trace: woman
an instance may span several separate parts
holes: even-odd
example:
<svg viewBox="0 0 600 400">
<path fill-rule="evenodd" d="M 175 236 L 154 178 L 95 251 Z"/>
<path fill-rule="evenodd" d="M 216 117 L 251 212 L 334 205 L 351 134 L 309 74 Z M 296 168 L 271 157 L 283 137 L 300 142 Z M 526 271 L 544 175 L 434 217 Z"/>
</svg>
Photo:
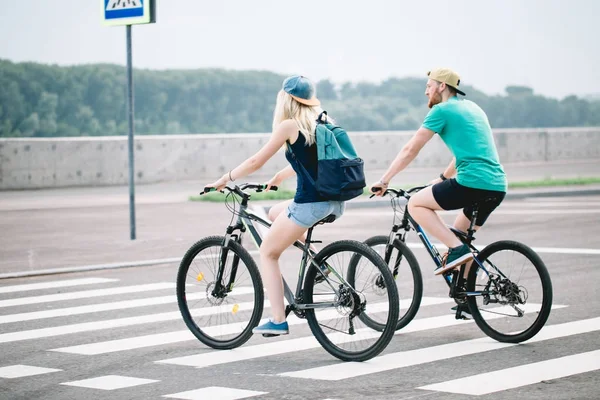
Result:
<svg viewBox="0 0 600 400">
<path fill-rule="evenodd" d="M 274 335 L 284 335 L 290 333 L 285 317 L 283 286 L 279 264 L 279 259 L 283 251 L 299 239 L 303 239 L 307 230 L 320 220 L 333 213 L 338 219 L 344 211 L 344 203 L 339 201 L 326 201 L 321 197 L 302 171 L 296 170 L 297 166 L 292 161 L 290 150 L 315 181 L 317 176 L 317 155 L 315 139 L 315 131 L 318 118 L 322 111 L 314 85 L 308 78 L 301 76 L 293 76 L 286 79 L 277 97 L 273 121 L 273 132 L 269 141 L 257 153 L 240 164 L 215 182 L 207 186 L 222 190 L 228 182 L 240 179 L 258 170 L 281 148 L 289 145 L 286 155 L 291 164 L 276 174 L 268 183 L 268 188 L 275 185 L 280 185 L 282 181 L 297 174 L 297 187 L 294 201 L 281 203 L 272 208 L 269 215 L 273 223 L 260 248 L 261 274 L 266 292 L 271 305 L 272 317 L 268 322 L 253 329 L 254 333 Z"/>
</svg>

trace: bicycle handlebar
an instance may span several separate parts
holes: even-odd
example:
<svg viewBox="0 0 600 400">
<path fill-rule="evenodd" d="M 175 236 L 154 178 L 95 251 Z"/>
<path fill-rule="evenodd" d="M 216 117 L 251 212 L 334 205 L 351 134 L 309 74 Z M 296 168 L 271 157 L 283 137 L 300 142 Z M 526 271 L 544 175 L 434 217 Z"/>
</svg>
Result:
<svg viewBox="0 0 600 400">
<path fill-rule="evenodd" d="M 245 183 L 238 185 L 240 186 L 236 185 L 232 188 L 228 186 L 224 188 L 241 196 L 243 196 L 246 194 L 243 191 L 247 189 L 252 189 L 257 192 L 261 192 L 267 188 L 267 184 Z M 202 195 L 217 190 L 213 187 L 206 187 L 198 194 Z M 277 191 L 279 187 L 275 186 L 271 186 L 269 190 Z"/>
<path fill-rule="evenodd" d="M 386 189 L 382 196 L 383 197 L 386 195 L 391 193 L 397 197 L 403 197 L 407 199 L 409 199 L 411 194 L 415 192 L 417 192 L 423 189 L 429 185 L 425 185 L 423 186 L 419 186 L 411 188 L 407 190 L 390 188 Z M 371 190 L 375 192 L 378 192 L 382 189 L 378 187 L 372 187 Z M 373 197 L 374 195 L 370 196 Z"/>
</svg>

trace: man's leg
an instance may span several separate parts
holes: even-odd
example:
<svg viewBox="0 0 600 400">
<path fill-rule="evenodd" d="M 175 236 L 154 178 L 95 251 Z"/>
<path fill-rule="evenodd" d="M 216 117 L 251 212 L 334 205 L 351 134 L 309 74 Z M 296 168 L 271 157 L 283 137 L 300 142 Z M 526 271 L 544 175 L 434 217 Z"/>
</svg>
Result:
<svg viewBox="0 0 600 400">
<path fill-rule="evenodd" d="M 453 227 L 458 230 L 465 232 L 469 229 L 471 223 L 470 219 L 465 216 L 464 212 L 460 212 L 456 218 L 454 222 Z M 463 275 L 463 279 L 467 279 L 470 268 L 472 264 L 472 261 L 469 261 L 466 265 Z M 474 225 L 473 229 L 476 231 L 480 228 L 480 226 Z"/>
<path fill-rule="evenodd" d="M 408 204 L 408 209 L 410 214 L 417 223 L 429 233 L 438 239 L 449 248 L 453 248 L 462 245 L 460 241 L 437 214 L 435 210 L 444 210 L 436 201 L 433 195 L 431 186 L 425 188 L 412 196 Z"/>
<path fill-rule="evenodd" d="M 410 199 L 409 204 L 409 212 L 416 222 L 432 235 L 437 238 L 448 247 L 448 254 L 443 265 L 435 271 L 436 275 L 446 272 L 466 262 L 471 260 L 473 256 L 469 248 L 460 241 L 441 219 L 436 215 L 435 210 L 441 210 L 443 209 L 436 200 L 433 194 L 433 187 L 427 187 L 419 192 Z M 446 193 L 447 196 L 452 193 Z"/>
</svg>

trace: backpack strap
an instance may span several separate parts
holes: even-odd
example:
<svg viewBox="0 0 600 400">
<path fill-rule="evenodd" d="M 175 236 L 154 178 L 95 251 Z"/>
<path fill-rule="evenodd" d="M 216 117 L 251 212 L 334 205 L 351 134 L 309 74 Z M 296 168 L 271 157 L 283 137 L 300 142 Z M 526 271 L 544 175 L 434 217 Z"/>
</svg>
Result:
<svg viewBox="0 0 600 400">
<path fill-rule="evenodd" d="M 296 157 L 291 147 L 291 145 L 287 139 L 286 142 L 287 148 L 290 153 L 291 157 L 293 161 L 305 175 L 311 185 L 316 188 L 316 183 L 308 171 Z"/>
<path fill-rule="evenodd" d="M 327 111 L 322 111 L 319 115 L 317 119 L 317 123 L 319 124 L 323 124 L 327 123 L 327 119 L 328 115 Z"/>
</svg>

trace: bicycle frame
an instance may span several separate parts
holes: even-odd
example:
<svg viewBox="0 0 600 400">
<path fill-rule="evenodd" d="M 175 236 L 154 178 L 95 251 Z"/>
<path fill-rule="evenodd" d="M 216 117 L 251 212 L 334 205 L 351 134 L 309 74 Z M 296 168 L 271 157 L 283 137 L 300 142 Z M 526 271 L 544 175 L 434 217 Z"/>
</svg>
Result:
<svg viewBox="0 0 600 400">
<path fill-rule="evenodd" d="M 391 231 L 385 253 L 385 260 L 388 264 L 391 253 L 391 245 L 396 238 L 406 244 L 406 235 L 412 229 L 414 229 L 429 255 L 433 260 L 437 268 L 441 267 L 443 263 L 442 257 L 437 249 L 431 242 L 423 229 L 410 215 L 408 209 L 408 204 L 405 204 L 402 220 L 400 224 L 394 224 Z M 478 258 L 479 251 L 472 243 L 475 231 L 474 226 L 478 212 L 475 206 L 469 228 L 466 234 L 451 227 L 451 231 L 458 237 L 461 242 L 467 245 L 476 256 L 472 259 L 486 275 L 490 276 L 490 272 Z M 455 270 L 450 273 L 443 274 L 444 280 L 450 289 L 451 297 L 454 297 L 457 280 L 456 278 L 463 275 L 465 266 L 463 264 L 458 272 Z M 403 197 L 409 199 L 407 192 L 387 189 L 397 198 L 392 198 L 392 201 L 399 197 Z M 465 296 L 479 296 L 483 294 L 482 290 L 473 292 L 466 292 Z M 505 277 L 501 271 L 494 267 L 495 270 L 503 277 Z M 397 207 L 393 207 L 395 214 Z M 395 262 L 399 264 L 400 258 Z M 398 268 L 397 264 L 394 268 Z"/>
<path fill-rule="evenodd" d="M 309 228 L 307 234 L 306 242 L 303 243 L 298 240 L 294 242 L 293 246 L 303 251 L 295 294 L 291 289 L 282 274 L 284 291 L 284 295 L 289 305 L 286 311 L 286 315 L 291 311 L 296 310 L 300 310 L 326 308 L 331 308 L 336 306 L 336 302 L 324 302 L 307 304 L 302 302 L 302 292 L 303 282 L 308 261 L 318 268 L 310 252 L 310 243 L 319 243 L 321 242 L 311 240 L 313 228 Z M 272 224 L 258 216 L 248 209 L 248 204 L 249 196 L 245 193 L 240 204 L 240 208 L 237 212 L 238 216 L 236 223 L 227 227 L 225 238 L 222 248 L 221 263 L 223 266 L 227 256 L 227 245 L 231 239 L 241 244 L 243 233 L 247 230 L 250 234 L 257 248 L 260 248 L 263 241 L 258 229 L 254 225 L 255 222 L 269 229 Z M 232 270 L 229 283 L 224 287 L 232 288 L 239 260 L 236 256 L 233 261 Z M 341 282 L 348 284 L 335 270 L 330 270 Z M 220 267 L 217 276 L 217 282 L 221 282 L 223 269 Z M 327 277 L 324 278 L 335 293 L 335 288 L 332 286 Z M 236 234 L 237 230 L 240 234 Z"/>
</svg>

